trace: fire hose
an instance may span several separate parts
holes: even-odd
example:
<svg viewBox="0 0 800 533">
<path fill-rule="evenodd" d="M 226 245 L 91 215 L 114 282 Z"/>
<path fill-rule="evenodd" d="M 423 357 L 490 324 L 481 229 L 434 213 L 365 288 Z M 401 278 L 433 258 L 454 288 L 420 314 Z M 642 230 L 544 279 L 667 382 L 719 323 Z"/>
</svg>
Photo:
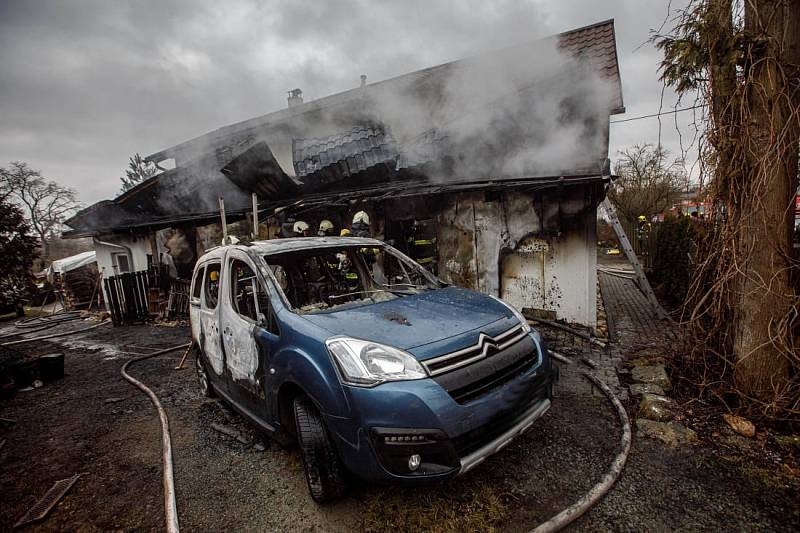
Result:
<svg viewBox="0 0 800 533">
<path fill-rule="evenodd" d="M 0 334 L 0 339 L 8 338 L 36 332 L 44 330 L 68 321 L 79 319 L 81 318 L 79 310 L 70 312 L 61 312 L 50 315 L 44 316 L 27 318 L 16 321 L 13 326 L 16 331 Z"/>
<path fill-rule="evenodd" d="M 621 451 L 617 454 L 605 476 L 582 497 L 576 502 L 545 522 L 533 529 L 531 533 L 551 533 L 559 531 L 574 521 L 585 513 L 606 495 L 618 479 L 625 465 L 631 446 L 631 431 L 630 422 L 624 407 L 614 393 L 604 382 L 588 371 L 581 373 L 603 392 L 616 411 L 622 426 L 622 435 L 620 441 Z M 571 365 L 574 361 L 560 354 L 554 354 L 558 360 Z"/>
<path fill-rule="evenodd" d="M 606 343 L 593 336 L 582 333 L 570 327 L 555 321 L 531 317 L 526 315 L 525 317 L 530 322 L 535 322 L 547 325 L 556 328 L 583 339 L 602 348 L 606 348 Z"/>
<path fill-rule="evenodd" d="M 31 342 L 35 341 L 44 340 L 80 333 L 94 329 L 104 325 L 110 323 L 110 320 L 106 320 L 88 327 L 70 331 L 35 337 L 26 338 L 14 341 L 4 342 L 6 343 L 0 343 L 0 346 L 9 346 Z"/>
<path fill-rule="evenodd" d="M 162 439 L 163 485 L 166 528 L 168 533 L 179 533 L 179 525 L 175 493 L 171 440 L 167 415 L 155 393 L 145 385 L 128 374 L 127 369 L 131 364 L 173 351 L 191 346 L 191 342 L 184 344 L 164 349 L 129 360 L 121 367 L 121 376 L 145 393 L 154 405 L 158 413 L 160 420 Z"/>
</svg>

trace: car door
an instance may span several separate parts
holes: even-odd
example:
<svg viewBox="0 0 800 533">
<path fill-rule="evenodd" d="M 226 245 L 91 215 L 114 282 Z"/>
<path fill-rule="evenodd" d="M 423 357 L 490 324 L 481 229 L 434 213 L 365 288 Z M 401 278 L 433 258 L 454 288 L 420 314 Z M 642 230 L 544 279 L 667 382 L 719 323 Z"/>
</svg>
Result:
<svg viewBox="0 0 800 533">
<path fill-rule="evenodd" d="M 221 290 L 222 274 L 221 262 L 217 260 L 208 263 L 205 268 L 203 276 L 203 287 L 201 291 L 200 305 L 198 313 L 200 326 L 199 339 L 201 347 L 210 366 L 208 370 L 210 379 L 215 387 L 225 386 L 224 373 L 224 354 L 222 348 L 219 319 L 219 303 Z"/>
<path fill-rule="evenodd" d="M 225 264 L 225 274 L 224 303 L 221 309 L 221 316 L 223 347 L 225 354 L 226 370 L 231 398 L 263 421 L 272 420 L 272 409 L 268 403 L 269 379 L 268 368 L 272 349 L 278 338 L 269 331 L 269 323 L 271 315 L 266 288 L 257 275 L 252 261 L 247 254 L 239 250 L 234 250 L 228 253 Z"/>
</svg>

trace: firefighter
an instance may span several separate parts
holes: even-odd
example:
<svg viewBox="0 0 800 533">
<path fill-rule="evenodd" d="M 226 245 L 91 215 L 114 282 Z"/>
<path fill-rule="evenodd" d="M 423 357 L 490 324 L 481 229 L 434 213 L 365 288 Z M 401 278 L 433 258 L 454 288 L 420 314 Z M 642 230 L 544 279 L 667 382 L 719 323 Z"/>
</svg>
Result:
<svg viewBox="0 0 800 533">
<path fill-rule="evenodd" d="M 338 262 L 335 269 L 338 274 L 339 281 L 344 282 L 349 291 L 358 288 L 359 283 L 358 274 L 355 267 L 350 260 L 347 252 L 342 251 L 342 252 L 337 253 L 335 257 Z M 329 262 L 329 266 L 332 266 Z"/>
<path fill-rule="evenodd" d="M 370 221 L 368 214 L 364 211 L 358 211 L 354 216 L 352 224 L 352 235 L 358 237 L 371 237 L 369 225 Z"/>
<path fill-rule="evenodd" d="M 352 236 L 367 238 L 371 237 L 370 230 L 370 220 L 368 214 L 364 211 L 359 211 L 354 215 L 351 232 Z M 360 250 L 363 255 L 366 262 L 370 269 L 371 269 L 377 258 L 377 254 L 379 250 L 370 248 L 362 248 Z"/>
<path fill-rule="evenodd" d="M 638 219 L 636 232 L 640 250 L 644 250 L 644 243 L 648 236 L 650 228 L 650 223 L 648 223 L 647 219 L 644 215 L 640 215 Z"/>
<path fill-rule="evenodd" d="M 317 235 L 321 237 L 332 236 L 334 233 L 334 227 L 332 221 L 325 219 L 320 222 L 318 230 Z"/>
<path fill-rule="evenodd" d="M 430 271 L 435 272 L 436 241 L 435 237 L 429 235 L 427 229 L 423 223 L 415 220 L 412 226 L 412 233 L 407 239 L 407 243 L 410 257 L 418 263 Z"/>
<path fill-rule="evenodd" d="M 309 226 L 305 221 L 299 220 L 294 223 L 293 227 L 293 231 L 294 237 L 307 237 L 311 234 Z"/>
</svg>

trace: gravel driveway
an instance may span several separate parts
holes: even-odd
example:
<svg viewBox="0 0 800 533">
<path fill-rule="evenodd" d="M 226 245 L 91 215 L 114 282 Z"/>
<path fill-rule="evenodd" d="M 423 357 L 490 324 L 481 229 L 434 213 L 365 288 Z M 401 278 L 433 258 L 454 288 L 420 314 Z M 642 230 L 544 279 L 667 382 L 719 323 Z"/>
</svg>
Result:
<svg viewBox="0 0 800 533">
<path fill-rule="evenodd" d="M 259 437 L 248 424 L 219 403 L 199 397 L 191 368 L 174 371 L 180 351 L 133 365 L 131 373 L 151 386 L 167 409 L 172 431 L 179 517 L 184 531 L 389 531 L 481 531 L 495 529 L 523 532 L 570 504 L 601 478 L 617 449 L 620 427 L 604 397 L 593 391 L 567 366 L 551 411 L 514 443 L 465 476 L 442 485 L 410 489 L 369 486 L 357 481 L 343 500 L 324 506 L 315 505 L 307 494 L 298 450 L 271 445 L 262 451 Z M 80 472 L 87 472 L 44 521 L 26 528 L 31 531 L 163 530 L 159 426 L 155 412 L 147 398 L 120 377 L 119 370 L 126 357 L 113 351 L 131 346 L 170 346 L 187 341 L 188 329 L 145 326 L 114 328 L 107 326 L 77 337 L 65 337 L 70 346 L 41 343 L 22 346 L 30 356 L 58 350 L 66 351 L 66 378 L 38 389 L 19 393 L 13 399 L 0 403 L 0 416 L 16 420 L 16 424 L 0 429 L 0 439 L 8 441 L 0 451 L 0 484 L 3 488 L 0 530 L 6 530 L 56 481 Z M 797 531 L 800 527 L 797 481 L 763 473 L 769 471 L 706 443 L 672 450 L 652 441 L 637 440 L 621 481 L 601 503 L 572 527 L 578 531 L 669 531 L 678 530 Z M 242 443 L 211 428 L 217 423 L 239 430 Z"/>
</svg>

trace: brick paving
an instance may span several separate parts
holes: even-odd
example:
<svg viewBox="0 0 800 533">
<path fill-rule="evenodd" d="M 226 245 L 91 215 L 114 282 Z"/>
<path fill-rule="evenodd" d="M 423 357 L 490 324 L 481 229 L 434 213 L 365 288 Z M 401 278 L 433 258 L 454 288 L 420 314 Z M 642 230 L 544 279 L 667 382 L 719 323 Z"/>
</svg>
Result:
<svg viewBox="0 0 800 533">
<path fill-rule="evenodd" d="M 644 295 L 633 280 L 621 276 L 598 272 L 598 283 L 602 299 L 597 304 L 603 307 L 607 318 L 610 340 L 606 348 L 602 348 L 569 333 L 543 325 L 538 325 L 550 348 L 576 361 L 574 365 L 560 364 L 561 378 L 554 391 L 557 397 L 559 393 L 598 396 L 603 395 L 581 374 L 585 370 L 590 370 L 589 366 L 580 362 L 582 356 L 591 359 L 597 366 L 591 371 L 610 386 L 621 399 L 626 399 L 628 394 L 627 389 L 621 386 L 618 374 L 626 355 L 631 355 L 643 343 L 658 343 L 665 326 L 659 319 Z M 589 331 L 576 326 L 572 327 L 585 333 Z"/>
<path fill-rule="evenodd" d="M 621 276 L 598 272 L 598 281 L 608 317 L 610 335 L 618 343 L 625 341 L 624 337 L 628 335 L 653 337 L 659 334 L 663 326 L 656 313 L 647 299 L 638 287 L 634 279 L 627 279 Z"/>
</svg>

